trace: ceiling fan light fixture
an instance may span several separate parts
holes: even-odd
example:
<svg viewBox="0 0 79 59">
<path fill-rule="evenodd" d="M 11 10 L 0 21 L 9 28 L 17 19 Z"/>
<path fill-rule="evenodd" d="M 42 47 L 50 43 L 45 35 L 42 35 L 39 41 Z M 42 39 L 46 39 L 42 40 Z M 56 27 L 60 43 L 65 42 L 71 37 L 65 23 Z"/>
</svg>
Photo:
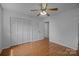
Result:
<svg viewBox="0 0 79 59">
<path fill-rule="evenodd" d="M 41 13 L 40 11 L 40 15 L 46 15 L 48 13 L 46 11 L 42 11 Z"/>
</svg>

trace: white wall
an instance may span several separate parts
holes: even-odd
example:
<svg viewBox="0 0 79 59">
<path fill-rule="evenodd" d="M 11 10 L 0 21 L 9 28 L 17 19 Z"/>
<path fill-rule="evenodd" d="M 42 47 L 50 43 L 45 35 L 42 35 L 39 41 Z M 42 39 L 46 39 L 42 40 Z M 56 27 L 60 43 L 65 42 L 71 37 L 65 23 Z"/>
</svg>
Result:
<svg viewBox="0 0 79 59">
<path fill-rule="evenodd" d="M 52 17 L 48 19 L 50 19 L 50 30 L 49 28 L 50 35 L 49 33 L 50 37 L 50 41 L 51 41 L 64 46 L 77 50 L 78 46 L 78 25 L 77 21 L 79 20 L 79 8 L 74 8 L 76 9 L 69 10 L 65 12 L 63 12 Z"/>
<path fill-rule="evenodd" d="M 0 4 L 0 52 L 1 54 L 2 44 L 2 19 L 3 13 L 2 15 L 3 9 L 2 11 L 2 6 Z"/>
<path fill-rule="evenodd" d="M 0 7 L 0 49 L 1 47 L 1 5 Z"/>
<path fill-rule="evenodd" d="M 0 48 L 1 50 L 1 45 L 2 41 L 1 43 L 2 39 L 2 8 L 0 4 Z"/>
<path fill-rule="evenodd" d="M 21 20 L 21 18 L 24 18 L 22 20 L 24 19 L 24 20 L 27 20 L 23 22 L 29 23 L 29 21 L 32 22 L 30 24 L 26 24 L 24 23 L 22 24 L 22 22 L 21 23 L 18 23 L 18 28 L 19 30 L 18 30 L 18 35 L 21 36 L 20 34 L 23 34 L 24 35 L 23 39 L 25 43 L 26 40 L 24 39 L 25 35 L 24 35 L 25 33 L 24 32 L 28 32 L 28 30 L 24 30 L 29 27 L 30 29 L 29 29 L 30 37 L 29 37 L 30 39 L 27 39 L 27 42 L 28 42 L 32 40 L 32 41 L 34 41 L 45 38 L 43 37 L 43 33 L 44 31 L 43 31 L 43 28 L 44 28 L 43 25 L 42 25 L 43 23 L 40 21 L 37 20 L 38 19 L 40 20 L 40 18 L 36 18 L 36 17 L 30 17 L 26 15 L 23 15 L 16 12 L 8 11 L 7 10 L 4 10 L 4 13 L 3 14 L 4 14 L 4 17 L 3 17 L 3 35 L 4 36 L 2 41 L 2 48 L 6 48 L 9 47 L 11 45 L 11 39 L 10 39 L 10 16 L 13 17 L 12 20 L 15 20 L 15 19 L 18 20 L 18 21 Z M 14 41 L 18 41 L 18 44 L 19 42 L 21 43 L 21 40 L 23 42 L 21 39 L 19 40 L 16 39 Z M 15 31 L 17 30 L 15 27 L 16 27 L 17 24 L 15 24 L 13 30 L 16 29 Z M 22 24 L 22 28 L 21 28 L 21 26 L 20 26 Z M 38 31 L 40 34 L 38 34 Z M 14 19 L 14 18 L 16 18 Z M 39 24 L 41 24 L 39 25 Z M 30 27 L 30 26 L 32 26 Z M 23 30 L 23 32 L 22 31 Z M 19 33 L 21 33 L 19 34 Z M 32 27 L 33 27 L 33 28 Z M 23 28 L 23 29 L 22 28 Z M 24 28 L 25 28 L 25 29 Z M 31 29 L 32 28 L 32 29 Z M 21 29 L 22 29 L 22 30 Z M 32 30 L 33 29 L 33 30 Z M 26 36 L 27 37 L 27 36 Z M 21 37 L 22 38 L 22 37 Z"/>
</svg>

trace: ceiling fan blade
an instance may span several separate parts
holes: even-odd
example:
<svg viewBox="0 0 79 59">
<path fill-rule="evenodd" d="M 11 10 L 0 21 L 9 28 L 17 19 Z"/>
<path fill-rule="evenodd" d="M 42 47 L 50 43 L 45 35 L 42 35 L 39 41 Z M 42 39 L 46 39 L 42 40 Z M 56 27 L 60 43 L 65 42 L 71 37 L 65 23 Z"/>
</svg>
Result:
<svg viewBox="0 0 79 59">
<path fill-rule="evenodd" d="M 57 11 L 59 9 L 57 8 L 50 8 L 47 10 L 52 11 Z"/>
<path fill-rule="evenodd" d="M 30 11 L 39 11 L 36 9 L 32 10 Z"/>
<path fill-rule="evenodd" d="M 45 15 L 50 16 L 48 13 Z"/>
<path fill-rule="evenodd" d="M 37 14 L 37 16 L 41 15 L 39 14 L 41 13 Z"/>
</svg>

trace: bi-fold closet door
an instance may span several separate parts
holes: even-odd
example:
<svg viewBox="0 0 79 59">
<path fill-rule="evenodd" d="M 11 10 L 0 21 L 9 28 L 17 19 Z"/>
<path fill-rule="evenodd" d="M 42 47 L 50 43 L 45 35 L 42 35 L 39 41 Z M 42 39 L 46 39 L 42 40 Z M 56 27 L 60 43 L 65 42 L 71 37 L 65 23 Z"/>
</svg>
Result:
<svg viewBox="0 0 79 59">
<path fill-rule="evenodd" d="M 14 17 L 11 17 L 10 20 L 10 41 L 11 45 L 15 45 L 25 43 L 31 42 L 43 39 L 44 37 L 44 25 L 43 27 L 44 24 L 42 22 L 34 21 L 27 19 Z"/>
<path fill-rule="evenodd" d="M 15 45 L 25 43 L 33 41 L 32 40 L 32 26 L 30 21 L 20 18 L 16 18 L 12 17 L 14 18 L 11 17 L 10 24 L 10 28 L 11 26 L 10 31 L 10 41 L 11 45 Z"/>
</svg>

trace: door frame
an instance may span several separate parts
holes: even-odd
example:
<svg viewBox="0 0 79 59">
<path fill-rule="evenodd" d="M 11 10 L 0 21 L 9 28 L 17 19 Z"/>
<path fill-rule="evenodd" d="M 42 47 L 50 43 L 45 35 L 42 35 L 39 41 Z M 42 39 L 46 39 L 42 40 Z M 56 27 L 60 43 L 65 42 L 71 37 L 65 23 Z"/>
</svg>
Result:
<svg viewBox="0 0 79 59">
<path fill-rule="evenodd" d="M 44 24 L 47 23 L 48 25 L 48 40 L 49 38 L 49 21 L 45 21 L 47 22 L 44 22 Z"/>
</svg>

